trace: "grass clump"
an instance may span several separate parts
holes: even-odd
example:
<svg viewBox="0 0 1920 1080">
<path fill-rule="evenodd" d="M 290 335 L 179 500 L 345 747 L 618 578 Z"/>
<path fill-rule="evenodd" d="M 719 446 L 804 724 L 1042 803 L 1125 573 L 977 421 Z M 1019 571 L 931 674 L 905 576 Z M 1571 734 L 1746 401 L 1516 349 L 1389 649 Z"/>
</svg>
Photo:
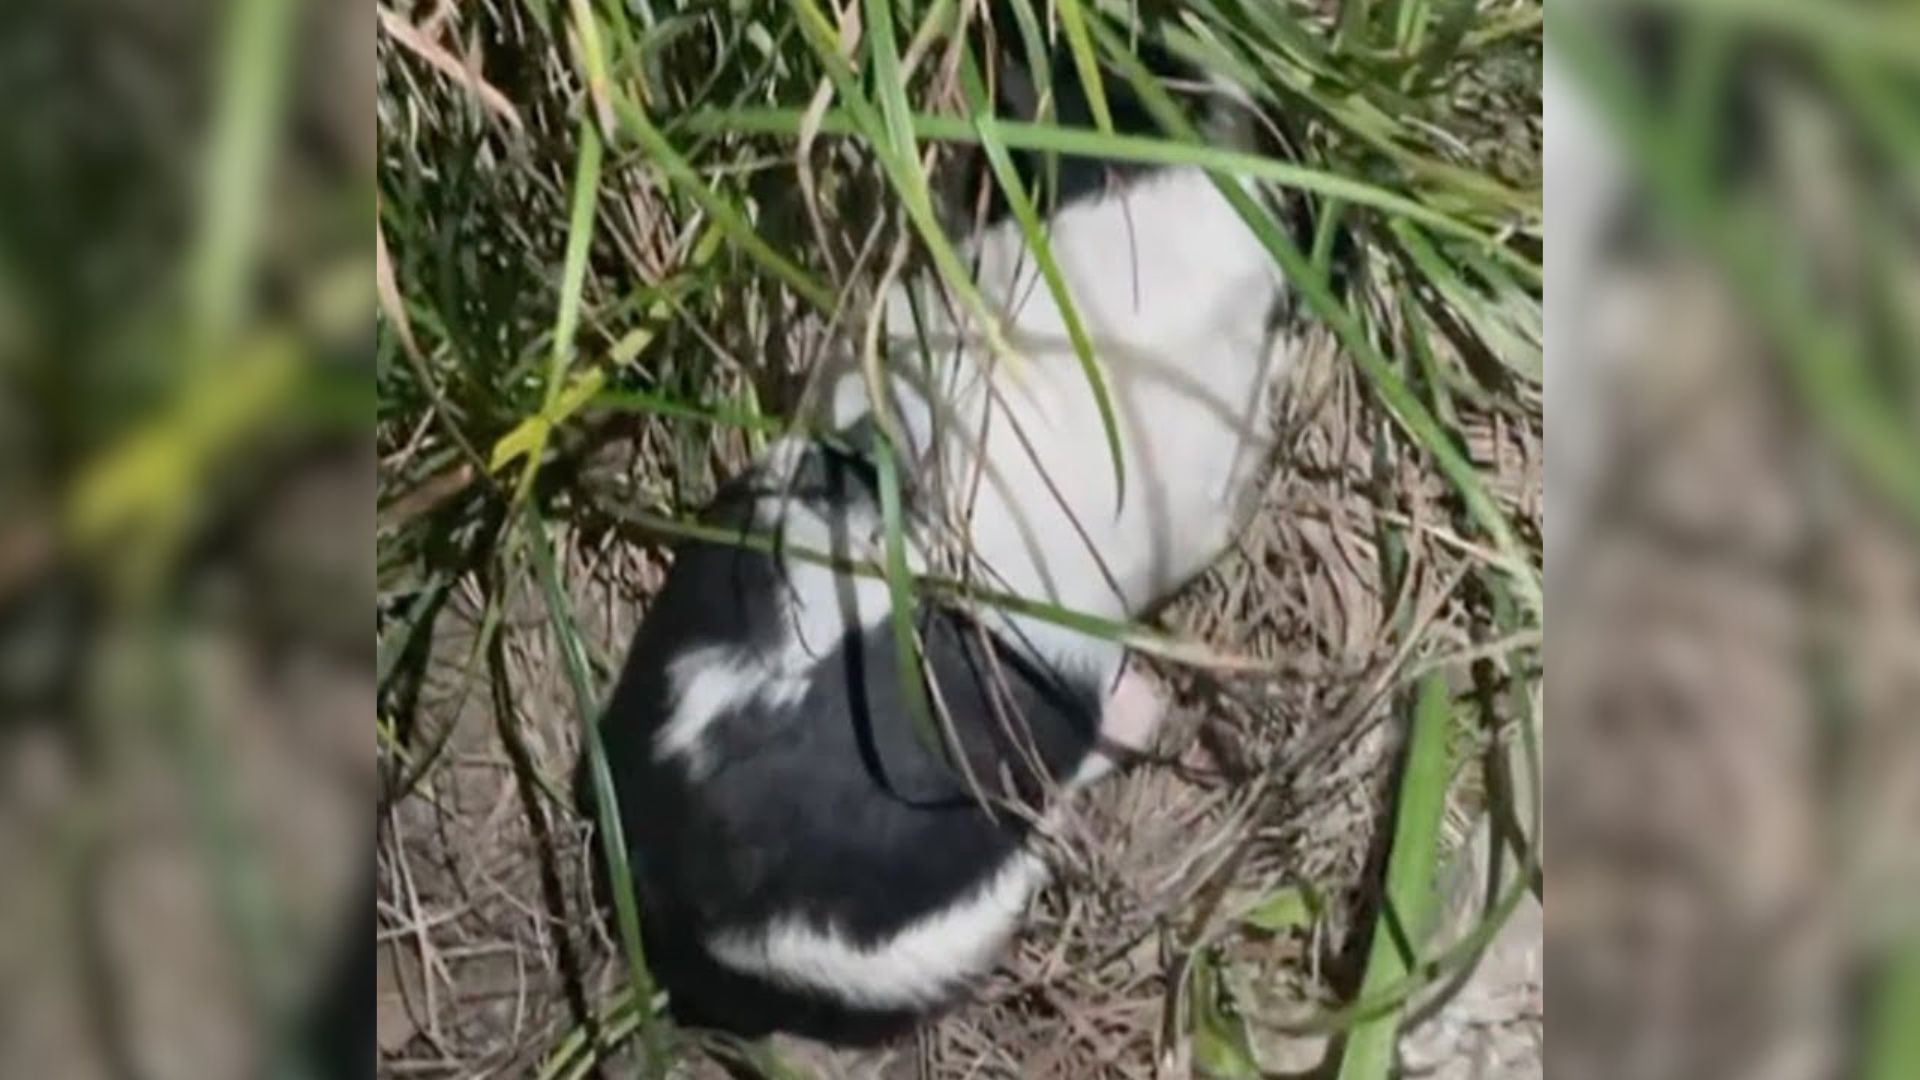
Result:
<svg viewBox="0 0 1920 1080">
<path fill-rule="evenodd" d="M 1417 659 L 1457 646 L 1522 690 L 1487 709 L 1486 738 L 1507 739 L 1529 722 L 1541 614 L 1537 476 L 1513 471 L 1510 449 L 1540 449 L 1539 3 L 1185 3 L 867 0 L 855 5 L 495 0 L 382 7 L 380 55 L 380 659 L 383 748 L 401 775 L 388 809 L 442 815 L 469 741 L 455 721 L 490 652 L 510 643 L 516 698 L 543 703 L 558 669 L 572 693 L 501 719 L 538 744 L 528 813 L 563 824 L 556 864 L 579 859 L 578 824 L 545 793 L 581 751 L 636 606 L 660 574 L 659 544 L 698 531 L 688 519 L 720 479 L 792 423 L 822 356 L 857 346 L 886 270 L 912 252 L 972 306 L 946 182 L 976 151 L 1046 266 L 1047 183 L 1023 190 L 1013 156 L 1073 154 L 1202 167 L 1224 182 L 1251 177 L 1283 194 L 1309 232 L 1242 197 L 1241 210 L 1299 289 L 1305 323 L 1339 355 L 1316 399 L 1341 434 L 1323 492 L 1374 507 L 1341 519 L 1372 557 L 1344 565 L 1389 617 L 1347 649 L 1302 613 L 1248 613 L 1208 592 L 1212 615 L 1102 630 L 1168 658 L 1176 683 L 1273 687 L 1297 655 L 1329 652 L 1311 705 L 1270 702 L 1246 729 L 1260 768 L 1209 789 L 1242 808 L 1228 828 L 1238 872 L 1168 900 L 1162 923 L 1218 907 L 1218 888 L 1273 885 L 1259 822 L 1302 794 L 1317 760 L 1298 740 L 1338 747 L 1376 727 Z M 547 1075 L 570 1075 L 639 1041 L 654 1071 L 694 1049 L 653 1024 L 644 970 L 597 980 L 575 954 L 595 947 L 542 925 L 535 966 L 552 974 L 551 1008 L 509 1030 L 450 1015 L 436 1049 L 466 1062 L 543 1064 Z M 1198 136 L 1184 88 L 1158 85 L 1136 60 L 1144 41 L 1234 83 L 1259 105 L 1285 157 L 1228 151 Z M 1034 68 L 1041 104 L 1034 116 L 991 113 L 992 65 L 968 48 L 991 9 L 995 32 L 1027 57 L 1065 56 Z M 1246 557 L 1213 588 L 1287 595 L 1260 554 L 1300 540 L 1273 504 Z M 564 873 L 531 901 L 564 927 L 585 925 L 585 903 Z M 1339 840 L 1349 879 L 1327 882 L 1357 911 L 1370 895 L 1358 833 Z M 1148 107 L 1157 135 L 1117 131 L 1106 87 L 1124 86 Z M 1229 949 L 1210 969 L 1210 1014 L 1231 1010 L 1236 975 L 1253 969 Z M 1141 1025 L 1124 1052 L 1138 1059 L 1189 1039 L 1188 1025 Z M 458 839 L 400 836 L 389 874 Z M 1209 958 L 1232 943 L 1204 916 L 1184 948 Z M 501 937 L 515 918 L 467 912 L 458 932 Z M 1104 400 L 1103 375 L 1083 333 L 1073 335 L 1090 394 Z M 905 580 L 903 559 L 883 568 L 902 603 L 942 582 Z M 622 952 L 639 954 L 630 896 L 619 898 Z M 1084 119 L 1054 109 L 1069 81 L 1084 90 Z M 1182 978 L 1153 981 L 1178 1009 Z M 1302 728 L 1314 709 L 1348 719 Z M 602 1010 L 618 981 L 626 1004 Z M 1323 985 L 1312 1007 L 1338 1005 Z M 520 617 L 534 595 L 543 617 Z"/>
</svg>

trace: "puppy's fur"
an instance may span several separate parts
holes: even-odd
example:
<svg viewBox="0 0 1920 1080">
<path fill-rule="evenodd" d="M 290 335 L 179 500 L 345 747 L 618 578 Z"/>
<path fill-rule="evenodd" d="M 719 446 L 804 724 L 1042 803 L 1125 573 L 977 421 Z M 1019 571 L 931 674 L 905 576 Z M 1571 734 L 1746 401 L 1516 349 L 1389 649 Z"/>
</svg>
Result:
<svg viewBox="0 0 1920 1080">
<path fill-rule="evenodd" d="M 776 549 L 684 543 L 636 638 L 601 726 L 639 893 L 649 961 L 682 1020 L 752 1036 L 776 1029 L 842 1043 L 885 1039 L 946 1002 L 993 962 L 1046 873 L 1029 840 L 1056 792 L 1088 783 L 1112 767 L 1115 741 L 1137 749 L 1150 739 L 1161 706 L 1113 642 L 1028 616 L 922 599 L 914 617 L 924 659 L 922 686 L 959 751 L 951 763 L 916 726 L 882 581 L 820 566 L 798 550 L 879 564 L 882 530 L 877 477 L 858 443 L 879 428 L 867 381 L 849 369 L 833 385 L 827 415 L 855 446 L 788 439 L 725 489 L 706 516 L 712 525 L 777 538 Z M 931 565 L 942 525 L 958 525 L 964 571 L 987 586 L 1097 614 L 1131 618 L 1160 602 L 1219 555 L 1239 527 L 1267 445 L 1269 387 L 1280 371 L 1271 318 L 1284 290 L 1269 258 L 1211 179 L 1195 170 L 1130 168 L 1091 174 L 1080 161 L 1049 221 L 1050 242 L 1101 363 L 1119 422 L 1126 485 L 1117 486 L 1099 416 L 1056 303 L 1015 225 L 1000 219 L 963 246 L 981 289 L 1023 362 L 1013 371 L 983 347 L 980 329 L 925 278 L 886 298 L 891 352 L 885 407 L 905 437 L 903 468 L 913 486 L 912 568 Z"/>
<path fill-rule="evenodd" d="M 1102 667 L 1045 667 L 1001 645 L 955 610 L 928 602 L 917 617 L 923 652 L 967 769 L 955 768 L 916 731 L 899 672 L 884 586 L 834 573 L 795 556 L 721 544 L 684 544 L 633 646 L 602 728 L 644 913 L 648 957 L 683 1020 L 750 1034 L 780 1029 L 841 1042 L 883 1037 L 949 995 L 965 977 L 990 963 L 1043 871 L 1023 848 L 1029 819 L 1011 807 L 980 804 L 969 789 L 968 771 L 986 793 L 1037 807 L 1046 786 L 1072 780 L 1089 758 L 1112 673 Z M 822 446 L 794 443 L 781 446 L 760 468 L 730 485 L 709 513 L 709 522 L 750 534 L 777 532 L 789 543 L 859 558 L 879 524 L 876 480 L 866 463 Z"/>
</svg>

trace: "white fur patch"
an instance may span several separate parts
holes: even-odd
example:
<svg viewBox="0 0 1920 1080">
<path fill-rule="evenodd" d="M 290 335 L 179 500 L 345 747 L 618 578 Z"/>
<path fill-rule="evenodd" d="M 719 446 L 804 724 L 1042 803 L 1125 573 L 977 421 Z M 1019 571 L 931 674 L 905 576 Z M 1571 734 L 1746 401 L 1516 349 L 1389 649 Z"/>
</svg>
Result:
<svg viewBox="0 0 1920 1080">
<path fill-rule="evenodd" d="M 710 954 L 721 963 L 740 972 L 761 976 L 788 987 L 827 995 L 852 1006 L 881 1009 L 912 1009 L 937 1003 L 963 980 L 988 969 L 1017 927 L 1027 902 L 1047 877 L 1047 867 L 1040 857 L 1023 850 L 970 897 L 921 919 L 879 945 L 862 949 L 833 928 L 820 928 L 795 917 L 778 918 L 765 928 L 716 934 L 705 942 Z"/>
<path fill-rule="evenodd" d="M 808 672 L 787 666 L 771 664 L 736 646 L 709 646 L 694 650 L 672 661 L 667 674 L 672 691 L 671 717 L 654 736 L 655 759 L 680 756 L 694 779 L 709 774 L 713 764 L 705 750 L 705 736 L 713 724 L 725 716 L 755 703 L 771 708 L 791 707 L 804 697 L 809 684 Z"/>
</svg>

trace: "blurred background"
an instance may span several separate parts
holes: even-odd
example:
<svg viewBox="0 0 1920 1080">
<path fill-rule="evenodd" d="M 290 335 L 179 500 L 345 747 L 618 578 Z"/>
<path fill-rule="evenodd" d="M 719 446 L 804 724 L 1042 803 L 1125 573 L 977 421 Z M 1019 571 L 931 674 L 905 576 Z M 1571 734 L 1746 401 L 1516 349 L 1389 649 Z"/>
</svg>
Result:
<svg viewBox="0 0 1920 1080">
<path fill-rule="evenodd" d="M 373 237 L 373 13 L 369 5 L 266 0 L 22 0 L 0 16 L 0 491 L 0 1077 L 369 1076 L 372 1061 L 373 649 Z"/>
<path fill-rule="evenodd" d="M 1554 1077 L 1909 1077 L 1920 1073 L 1920 557 L 1920 52 L 1920 20 L 1911 4 L 1554 3 L 1548 3 L 1547 125 L 1548 247 L 1548 589 L 1553 615 L 1546 797 L 1554 888 L 1545 933 L 1554 1002 L 1547 1061 Z"/>
</svg>

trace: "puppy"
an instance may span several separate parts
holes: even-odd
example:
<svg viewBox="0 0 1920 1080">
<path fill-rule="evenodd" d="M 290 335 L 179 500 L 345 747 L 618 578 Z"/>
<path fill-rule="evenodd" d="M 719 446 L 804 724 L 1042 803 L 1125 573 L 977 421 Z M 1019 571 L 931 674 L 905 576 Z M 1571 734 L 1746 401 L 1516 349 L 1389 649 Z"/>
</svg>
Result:
<svg viewBox="0 0 1920 1080">
<path fill-rule="evenodd" d="M 912 614 L 921 664 L 899 656 L 886 583 L 845 569 L 847 562 L 880 565 L 884 530 L 874 453 L 885 429 L 907 481 L 912 569 L 953 568 L 976 584 L 1111 618 L 1135 617 L 1161 602 L 1216 558 L 1243 523 L 1269 442 L 1269 389 L 1284 365 L 1271 331 L 1285 283 L 1214 179 L 1193 169 L 1113 168 L 1078 160 L 1047 222 L 1052 251 L 1091 339 L 1118 422 L 1123 482 L 1113 469 L 1097 405 L 1067 335 L 1063 309 L 1043 282 L 1020 229 L 1003 215 L 961 245 L 981 292 L 1021 361 L 1009 366 L 930 277 L 909 280 L 886 298 L 889 350 L 880 403 L 852 367 L 833 380 L 826 415 L 839 440 L 786 439 L 720 492 L 707 523 L 766 544 L 683 543 L 638 632 L 601 725 L 640 902 L 648 961 L 681 1021 L 751 1036 L 779 1030 L 842 1044 L 882 1041 L 950 1002 L 995 961 L 1047 871 L 1032 841 L 1063 798 L 1150 743 L 1164 707 L 1116 643 L 1041 618 L 922 593 Z"/>
<path fill-rule="evenodd" d="M 882 581 L 836 572 L 797 554 L 803 549 L 858 559 L 873 556 L 881 526 L 876 475 L 866 461 L 816 443 L 790 442 L 725 490 L 708 513 L 709 523 L 781 540 L 778 552 L 730 544 L 685 543 L 643 623 L 601 725 L 641 904 L 648 960 L 682 1021 L 753 1036 L 777 1029 L 843 1044 L 883 1040 L 947 1001 L 994 961 L 1046 870 L 1028 842 L 1051 797 L 1094 780 L 1129 750 L 1144 749 L 1160 717 L 1160 704 L 1144 677 L 1125 669 L 1120 648 L 1093 640 L 1051 662 L 1006 644 L 957 607 L 924 599 L 914 617 L 933 709 L 950 735 L 930 740 L 916 725 L 892 630 L 888 592 Z"/>
</svg>

